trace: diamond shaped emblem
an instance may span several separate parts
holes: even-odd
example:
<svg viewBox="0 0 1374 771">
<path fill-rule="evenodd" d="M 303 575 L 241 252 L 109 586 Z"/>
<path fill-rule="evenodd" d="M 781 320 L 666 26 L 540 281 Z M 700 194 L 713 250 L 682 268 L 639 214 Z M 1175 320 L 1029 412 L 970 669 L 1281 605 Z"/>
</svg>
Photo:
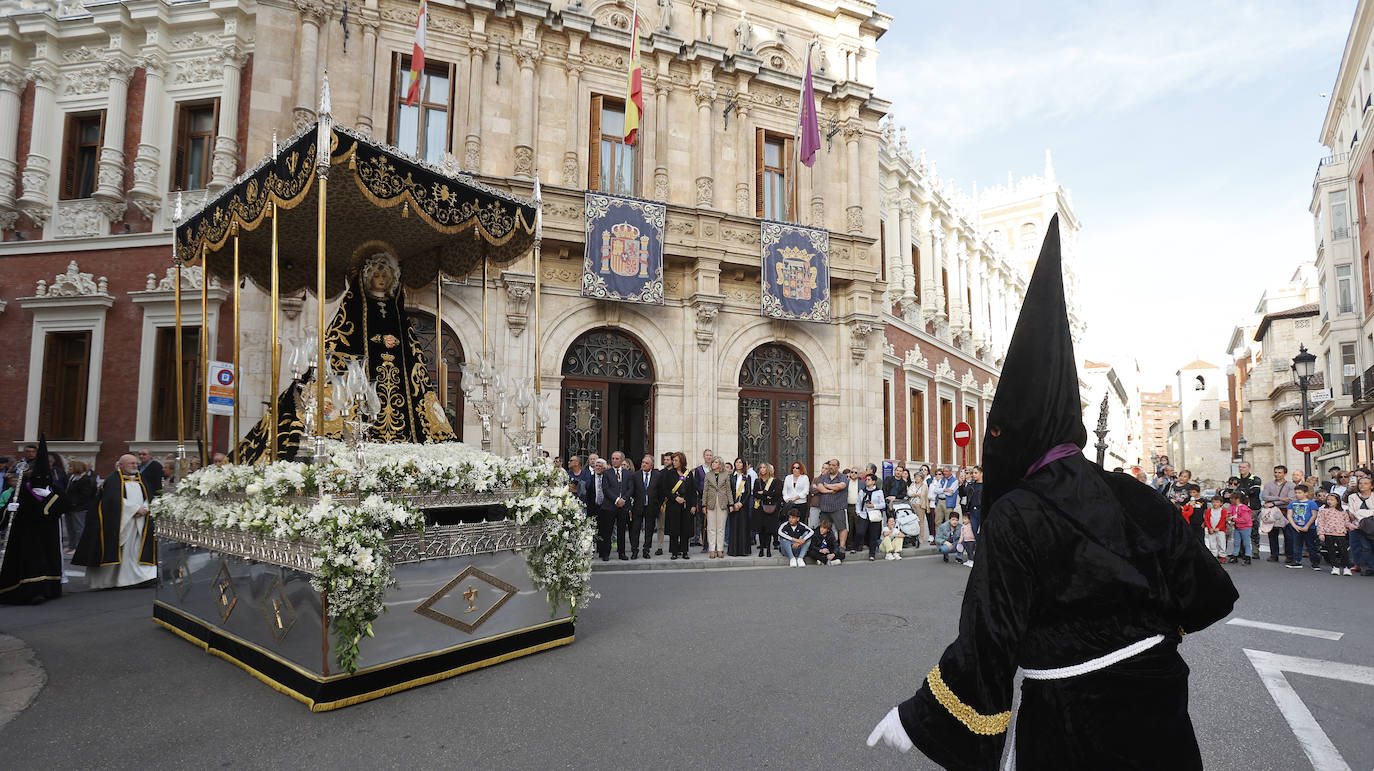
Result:
<svg viewBox="0 0 1374 771">
<path fill-rule="evenodd" d="M 227 565 L 227 560 L 222 558 L 221 563 L 211 586 L 212 593 L 221 618 L 221 623 L 226 623 L 237 603 L 237 592 L 233 585 Z"/>
<path fill-rule="evenodd" d="M 289 632 L 296 620 L 296 613 L 285 592 L 281 577 L 277 575 L 263 599 L 262 609 L 275 642 L 281 643 Z"/>
<path fill-rule="evenodd" d="M 439 622 L 471 634 L 489 618 L 518 591 L 516 587 L 470 565 L 416 608 L 415 612 Z"/>
<path fill-rule="evenodd" d="M 184 553 L 182 553 L 173 569 L 173 574 L 171 582 L 178 598 L 178 602 L 183 602 L 193 583 L 191 572 Z"/>
</svg>

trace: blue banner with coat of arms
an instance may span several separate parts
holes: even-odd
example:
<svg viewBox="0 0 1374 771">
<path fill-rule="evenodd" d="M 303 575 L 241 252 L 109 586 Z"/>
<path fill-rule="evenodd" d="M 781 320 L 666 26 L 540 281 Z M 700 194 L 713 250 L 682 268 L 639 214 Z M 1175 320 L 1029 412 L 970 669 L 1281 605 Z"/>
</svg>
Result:
<svg viewBox="0 0 1374 771">
<path fill-rule="evenodd" d="M 663 234 L 666 221 L 666 206 L 661 203 L 588 191 L 585 195 L 585 223 L 586 229 L 582 296 L 624 302 L 662 305 L 664 301 L 663 262 Z"/>
<path fill-rule="evenodd" d="M 760 237 L 762 256 L 762 314 L 769 318 L 830 322 L 829 231 L 767 220 L 761 223 Z"/>
</svg>

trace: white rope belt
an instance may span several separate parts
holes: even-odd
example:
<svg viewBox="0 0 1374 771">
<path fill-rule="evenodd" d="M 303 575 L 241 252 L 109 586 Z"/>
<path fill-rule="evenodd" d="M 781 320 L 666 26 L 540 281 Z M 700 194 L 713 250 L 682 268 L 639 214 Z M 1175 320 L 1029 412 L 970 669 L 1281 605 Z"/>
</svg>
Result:
<svg viewBox="0 0 1374 771">
<path fill-rule="evenodd" d="M 1041 680 L 1050 680 L 1071 678 L 1100 670 L 1145 651 L 1161 643 L 1166 638 L 1161 634 L 1140 641 L 1118 650 L 1079 664 L 1051 669 L 1021 669 L 1022 673 L 1026 679 Z"/>
</svg>

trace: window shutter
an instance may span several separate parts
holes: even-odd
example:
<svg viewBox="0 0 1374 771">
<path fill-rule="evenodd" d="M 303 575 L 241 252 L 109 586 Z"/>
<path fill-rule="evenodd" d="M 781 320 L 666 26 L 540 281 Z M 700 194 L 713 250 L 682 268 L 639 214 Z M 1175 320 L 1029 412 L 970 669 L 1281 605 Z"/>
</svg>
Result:
<svg viewBox="0 0 1374 771">
<path fill-rule="evenodd" d="M 601 124 L 602 98 L 599 94 L 591 97 L 589 139 L 587 190 L 600 191 L 600 162 Z"/>
<path fill-rule="evenodd" d="M 74 199 L 76 195 L 76 183 L 77 149 L 79 141 L 79 119 L 68 114 L 65 123 L 62 164 L 62 173 L 60 198 L 64 200 Z"/>
<path fill-rule="evenodd" d="M 397 146 L 397 130 L 399 106 L 399 100 L 402 95 L 398 93 L 402 70 L 402 55 L 398 52 L 392 52 L 392 74 L 389 91 L 389 97 L 387 109 L 387 116 L 388 120 L 387 131 L 388 143 Z"/>
<path fill-rule="evenodd" d="M 177 128 L 176 145 L 173 173 L 174 190 L 186 190 L 187 178 L 186 158 L 189 140 L 189 112 L 178 105 L 175 124 Z"/>
<path fill-rule="evenodd" d="M 786 202 L 787 210 L 782 219 L 790 222 L 799 223 L 800 219 L 797 213 L 797 180 L 795 172 L 794 154 L 795 142 L 794 138 L 786 138 L 783 143 L 783 161 Z"/>
<path fill-rule="evenodd" d="M 89 375 L 91 332 L 87 331 L 76 336 L 71 354 L 74 365 L 75 385 L 68 407 L 72 422 L 69 434 L 73 439 L 84 439 L 86 408 L 87 410 L 87 387 Z"/>
<path fill-rule="evenodd" d="M 63 362 L 62 336 L 52 333 L 45 334 L 42 379 L 42 394 L 40 402 L 39 423 L 40 429 L 46 433 L 52 432 L 57 398 L 58 374 Z"/>
<path fill-rule="evenodd" d="M 763 217 L 765 213 L 765 147 L 766 135 L 764 129 L 756 127 L 755 182 L 755 191 L 756 217 Z"/>
</svg>

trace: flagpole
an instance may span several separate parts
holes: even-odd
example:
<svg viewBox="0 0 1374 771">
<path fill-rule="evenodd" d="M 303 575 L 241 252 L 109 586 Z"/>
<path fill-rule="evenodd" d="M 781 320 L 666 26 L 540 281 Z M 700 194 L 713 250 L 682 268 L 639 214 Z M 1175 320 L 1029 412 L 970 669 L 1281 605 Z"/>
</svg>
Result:
<svg viewBox="0 0 1374 771">
<path fill-rule="evenodd" d="M 811 52 L 814 40 L 807 43 L 803 64 L 805 68 L 803 84 L 799 94 L 798 107 L 797 126 L 794 132 L 794 138 L 791 168 L 792 173 L 791 185 L 792 189 L 790 198 L 788 202 L 789 208 L 789 213 L 793 215 L 797 224 L 801 224 L 799 213 L 790 209 L 799 208 L 799 166 L 801 138 L 806 96 L 805 79 L 810 71 L 810 62 Z"/>
</svg>

